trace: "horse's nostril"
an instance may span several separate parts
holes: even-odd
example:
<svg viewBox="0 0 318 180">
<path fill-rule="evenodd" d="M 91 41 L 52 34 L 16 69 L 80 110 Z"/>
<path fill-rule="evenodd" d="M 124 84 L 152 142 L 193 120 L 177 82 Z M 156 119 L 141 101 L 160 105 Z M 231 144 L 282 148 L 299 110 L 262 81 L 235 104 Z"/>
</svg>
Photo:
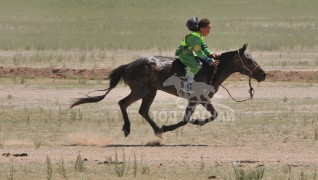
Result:
<svg viewBox="0 0 318 180">
<path fill-rule="evenodd" d="M 266 77 L 266 73 L 262 73 L 262 76 L 265 77 Z"/>
</svg>

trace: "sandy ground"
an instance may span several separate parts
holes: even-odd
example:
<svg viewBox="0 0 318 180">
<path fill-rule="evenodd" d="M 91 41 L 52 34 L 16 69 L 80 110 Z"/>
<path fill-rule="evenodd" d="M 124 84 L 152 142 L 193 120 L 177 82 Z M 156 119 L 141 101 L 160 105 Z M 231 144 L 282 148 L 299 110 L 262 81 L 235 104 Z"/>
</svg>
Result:
<svg viewBox="0 0 318 180">
<path fill-rule="evenodd" d="M 57 79 L 72 78 L 96 79 L 105 79 L 112 70 L 111 68 L 97 69 L 83 69 L 61 68 L 41 68 L 19 67 L 16 68 L 12 67 L 0 67 L 0 77 L 7 77 L 11 78 L 15 77 L 34 78 L 53 78 Z M 276 70 L 266 70 L 267 76 L 267 81 L 297 81 L 316 82 L 318 78 L 318 71 L 306 71 Z M 234 73 L 228 80 L 238 80 L 242 81 L 247 79 L 246 77 L 238 73 Z"/>
<path fill-rule="evenodd" d="M 98 68 L 90 69 L 42 67 L 26 67 L 4 66 L 0 65 L 0 114 L 0 167 L 7 170 L 0 170 L 0 179 L 2 173 L 7 173 L 9 165 L 13 162 L 20 173 L 19 178 L 26 174 L 35 174 L 33 166 L 44 166 L 48 155 L 55 164 L 63 159 L 70 173 L 77 155 L 80 153 L 82 157 L 86 159 L 86 171 L 93 175 L 96 171 L 97 177 L 87 179 L 101 179 L 104 170 L 102 165 L 108 156 L 114 158 L 115 150 L 121 155 L 123 149 L 127 158 L 133 158 L 135 153 L 138 159 L 143 158 L 144 162 L 149 165 L 152 171 L 160 172 L 160 168 L 167 168 L 171 167 L 170 172 L 179 171 L 179 168 L 194 167 L 198 168 L 202 162 L 202 156 L 207 166 L 229 166 L 232 173 L 232 164 L 248 167 L 259 165 L 264 165 L 273 169 L 278 169 L 286 165 L 307 170 L 318 165 L 318 141 L 314 139 L 318 124 L 318 116 L 316 110 L 318 106 L 318 74 L 317 67 L 305 68 L 273 67 L 267 68 L 267 82 L 257 83 L 254 79 L 252 83 L 255 89 L 255 98 L 251 101 L 239 104 L 232 101 L 225 90 L 221 88 L 212 101 L 219 112 L 229 110 L 235 112 L 235 122 L 223 122 L 219 120 L 209 123 L 201 128 L 190 124 L 176 131 L 165 133 L 163 139 L 155 137 L 148 123 L 142 123 L 138 110 L 141 102 L 139 101 L 129 107 L 128 112 L 132 120 L 131 135 L 125 138 L 121 129 L 123 122 L 120 116 L 114 122 L 106 123 L 109 119 L 107 115 L 119 113 L 118 101 L 129 94 L 129 88 L 121 84 L 115 89 L 101 102 L 75 108 L 74 112 L 80 112 L 85 117 L 83 121 L 69 123 L 62 120 L 62 126 L 53 123 L 43 124 L 48 113 L 52 110 L 55 117 L 62 108 L 62 118 L 68 122 L 73 113 L 66 111 L 70 104 L 75 98 L 82 97 L 90 91 L 104 88 L 108 85 L 104 80 L 113 68 Z M 180 117 L 184 111 L 185 101 L 159 91 L 151 109 L 152 116 L 157 113 L 174 110 L 181 113 Z M 243 99 L 248 97 L 248 79 L 240 74 L 234 74 L 224 84 L 236 98 Z M 44 141 L 39 149 L 35 148 L 34 137 Z M 25 125 L 24 121 L 27 111 L 31 117 L 31 125 Z M 274 55 L 268 57 L 264 55 L 264 59 L 269 63 Z M 158 121 L 159 126 L 168 123 L 164 121 Z M 13 156 L 26 152 L 27 156 Z M 196 110 L 200 113 L 205 110 L 201 107 Z M 23 172 L 28 167 L 30 172 Z M 40 170 L 45 174 L 45 167 Z M 73 174 L 69 177 L 79 177 Z M 309 62 L 315 64 L 314 60 Z"/>
<path fill-rule="evenodd" d="M 160 144 L 160 147 L 150 147 L 135 139 L 134 135 L 128 138 L 124 138 L 121 131 L 117 131 L 117 134 L 114 134 L 110 137 L 105 137 L 97 132 L 70 133 L 58 142 L 53 144 L 49 143 L 39 149 L 35 149 L 32 141 L 28 140 L 8 139 L 3 149 L 0 149 L 0 154 L 7 153 L 13 154 L 18 153 L 27 153 L 28 157 L 20 157 L 14 158 L 14 161 L 25 163 L 37 161 L 44 161 L 48 154 L 51 158 L 56 160 L 63 156 L 66 162 L 74 160 L 79 151 L 88 161 L 99 162 L 105 160 L 105 155 L 114 153 L 114 147 L 124 147 L 128 157 L 132 157 L 134 152 L 138 152 L 139 155 L 143 154 L 145 160 L 153 164 L 168 163 L 175 162 L 179 163 L 196 164 L 202 155 L 209 163 L 227 163 L 251 160 L 262 164 L 289 164 L 310 165 L 318 163 L 317 151 L 318 143 L 313 143 L 305 144 L 301 142 L 276 143 L 266 139 L 266 144 L 247 139 L 244 145 L 236 145 L 224 143 L 214 143 L 211 141 L 200 140 L 200 134 L 194 142 L 189 139 L 187 143 L 179 143 L 175 141 L 166 142 L 165 137 L 162 141 L 153 136 L 148 137 L 146 141 L 152 144 Z M 57 89 L 53 88 L 45 89 L 40 87 L 40 85 L 35 85 L 27 88 L 21 85 L 0 85 L 1 93 L 0 98 L 5 99 L 8 94 L 12 94 L 16 100 L 11 103 L 16 108 L 45 106 L 48 104 L 54 104 L 57 100 L 63 107 L 67 107 L 73 98 L 82 97 L 81 93 L 86 93 L 93 88 L 71 88 Z M 286 83 L 279 83 L 281 84 L 267 82 L 256 86 L 256 93 L 254 101 L 258 102 L 264 99 L 280 100 L 286 97 L 287 99 L 298 98 L 302 99 L 305 98 L 318 99 L 318 86 L 314 85 L 297 86 Z M 117 101 L 129 93 L 129 88 L 121 86 L 111 93 L 102 104 L 105 105 L 110 103 L 116 109 Z M 227 82 L 226 85 L 228 86 L 235 97 L 242 98 L 247 96 L 247 83 L 239 82 Z M 159 92 L 154 103 L 156 107 L 170 99 L 177 99 L 163 92 Z M 225 101 L 229 101 L 229 98 L 224 90 L 221 89 L 215 97 L 218 102 Z M 5 162 L 9 163 L 12 159 L 4 156 L 0 156 L 0 162 Z M 74 144 L 78 144 L 78 146 L 71 146 Z M 243 105 L 248 106 L 249 102 Z M 234 102 L 229 104 L 234 105 Z"/>
</svg>

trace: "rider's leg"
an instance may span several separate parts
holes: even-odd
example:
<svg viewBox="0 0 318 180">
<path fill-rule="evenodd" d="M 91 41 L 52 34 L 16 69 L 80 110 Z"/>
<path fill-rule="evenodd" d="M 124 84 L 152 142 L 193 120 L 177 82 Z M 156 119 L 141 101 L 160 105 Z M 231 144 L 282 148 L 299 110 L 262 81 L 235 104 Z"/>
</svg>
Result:
<svg viewBox="0 0 318 180">
<path fill-rule="evenodd" d="M 194 74 L 191 72 L 189 67 L 185 67 L 185 69 L 186 75 L 182 77 L 181 78 L 182 82 L 181 83 L 182 90 L 185 92 L 190 92 L 191 90 L 191 86 L 194 78 Z"/>
<path fill-rule="evenodd" d="M 184 91 L 189 93 L 190 91 L 191 93 L 191 87 L 194 80 L 194 77 L 198 72 L 200 68 L 196 62 L 195 63 L 197 64 L 189 63 L 187 67 L 185 67 L 186 75 L 182 78 L 183 82 L 183 86 L 182 87 Z"/>
</svg>

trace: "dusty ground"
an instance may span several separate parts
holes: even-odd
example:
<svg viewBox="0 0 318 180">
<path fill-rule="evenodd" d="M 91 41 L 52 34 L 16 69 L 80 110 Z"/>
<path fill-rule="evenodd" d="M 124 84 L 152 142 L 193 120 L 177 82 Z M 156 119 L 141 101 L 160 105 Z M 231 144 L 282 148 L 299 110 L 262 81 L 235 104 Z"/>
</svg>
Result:
<svg viewBox="0 0 318 180">
<path fill-rule="evenodd" d="M 92 52 L 87 54 L 85 60 L 81 59 L 80 52 L 0 52 L 0 179 L 8 178 L 13 174 L 16 179 L 46 179 L 48 175 L 47 170 L 47 157 L 50 157 L 53 168 L 53 179 L 64 179 L 59 167 L 63 158 L 68 179 L 113 179 L 117 177 L 116 167 L 113 163 L 116 153 L 120 162 L 126 162 L 126 178 L 131 179 L 134 175 L 134 157 L 136 156 L 138 167 L 137 177 L 145 179 L 234 179 L 235 175 L 233 167 L 253 171 L 255 167 L 265 167 L 265 179 L 293 179 L 318 177 L 315 169 L 318 164 L 317 150 L 318 144 L 318 77 L 316 53 L 312 52 L 298 54 L 293 52 L 279 53 L 253 53 L 267 72 L 266 82 L 260 83 L 252 82 L 256 91 L 254 100 L 243 103 L 232 102 L 224 90 L 220 89 L 214 98 L 213 103 L 220 115 L 217 120 L 202 127 L 195 126 L 190 124 L 173 132 L 167 132 L 162 140 L 155 137 L 148 123 L 143 120 L 138 113 L 140 100 L 127 109 L 131 120 L 131 134 L 126 139 L 121 130 L 123 122 L 117 102 L 129 94 L 129 89 L 123 85 L 118 86 L 102 102 L 77 107 L 71 111 L 66 111 L 74 98 L 82 97 L 90 91 L 107 87 L 107 82 L 104 80 L 113 68 L 137 58 L 140 54 L 149 55 L 155 52 L 125 52 L 108 53 Z M 159 125 L 175 123 L 182 118 L 186 101 L 159 91 L 151 109 L 151 115 Z M 224 84 L 236 98 L 241 99 L 248 97 L 248 88 L 247 77 L 235 73 Z M 85 159 L 83 172 L 77 172 L 74 168 L 75 160 L 79 153 Z M 207 116 L 203 107 L 196 109 L 196 117 Z M 170 51 L 160 55 L 171 55 Z M 27 156 L 16 156 L 21 154 L 26 152 Z"/>
<path fill-rule="evenodd" d="M 318 117 L 316 113 L 318 96 L 318 87 L 317 83 L 299 82 L 274 82 L 254 83 L 256 91 L 255 99 L 246 103 L 238 104 L 231 101 L 224 90 L 220 89 L 214 100 L 216 107 L 221 113 L 224 109 L 220 104 L 234 110 L 235 118 L 229 122 L 218 120 L 202 127 L 198 127 L 190 124 L 176 131 L 165 134 L 163 140 L 156 138 L 148 124 L 141 119 L 137 112 L 140 105 L 139 101 L 129 108 L 132 125 L 132 131 L 129 137 L 125 138 L 121 132 L 122 120 L 119 114 L 118 101 L 129 93 L 129 89 L 121 85 L 103 101 L 97 104 L 85 105 L 77 108 L 73 111 L 79 116 L 72 121 L 72 112 L 65 111 L 72 99 L 82 96 L 91 90 L 103 88 L 107 86 L 92 80 L 82 84 L 78 80 L 48 79 L 29 79 L 22 83 L 16 83 L 12 78 L 2 78 L 0 87 L 1 91 L 1 134 L 2 146 L 0 160 L 2 178 L 7 176 L 10 171 L 10 164 L 14 164 L 16 177 L 20 179 L 25 176 L 30 179 L 37 178 L 42 179 L 46 177 L 46 159 L 49 155 L 55 169 L 63 157 L 69 178 L 101 179 L 105 176 L 116 177 L 112 166 L 103 164 L 108 157 L 114 158 L 116 150 L 121 161 L 123 149 L 126 159 L 133 159 L 135 153 L 139 162 L 140 157 L 150 170 L 151 178 L 176 179 L 192 179 L 198 176 L 205 178 L 214 175 L 218 178 L 227 178 L 233 171 L 232 164 L 245 168 L 250 168 L 259 165 L 264 165 L 267 169 L 267 179 L 282 179 L 279 177 L 297 177 L 302 172 L 312 175 L 314 171 L 314 167 L 318 164 L 317 151 L 318 146 L 315 133 L 318 121 Z M 164 93 L 159 92 L 151 109 L 152 112 L 160 111 L 164 112 L 177 111 L 182 115 L 184 101 Z M 243 81 L 229 81 L 224 84 L 229 88 L 235 97 L 242 98 L 247 96 L 247 83 Z M 76 157 L 79 153 L 86 159 L 84 174 L 79 174 L 75 172 L 73 167 Z M 26 157 L 14 157 L 13 154 L 28 153 Z M 35 148 L 36 140 L 43 142 L 39 149 Z M 166 124 L 171 122 L 158 119 L 158 125 Z M 285 172 L 284 167 L 292 167 L 292 172 Z M 206 170 L 199 171 L 203 161 Z M 181 176 L 186 172 L 194 174 L 193 176 Z M 202 112 L 204 108 L 198 108 L 197 112 Z M 55 170 L 55 177 L 61 177 Z M 146 180 L 148 176 L 138 175 Z M 109 114 L 115 115 L 110 119 Z M 5 153 L 11 154 L 6 157 Z M 34 176 L 37 171 L 41 172 Z M 49 117 L 51 111 L 53 115 Z"/>
<path fill-rule="evenodd" d="M 96 69 L 82 69 L 60 68 L 41 68 L 19 67 L 16 68 L 12 67 L 0 67 L 0 77 L 11 77 L 40 78 L 56 78 L 61 79 L 66 78 L 70 78 L 101 79 L 105 79 L 110 72 L 111 72 L 112 68 Z M 317 82 L 318 76 L 318 71 L 289 71 L 275 70 L 271 70 L 265 72 L 269 75 L 267 75 L 267 81 L 300 81 L 313 82 Z M 246 76 L 236 73 L 231 76 L 228 80 L 246 80 Z"/>
</svg>

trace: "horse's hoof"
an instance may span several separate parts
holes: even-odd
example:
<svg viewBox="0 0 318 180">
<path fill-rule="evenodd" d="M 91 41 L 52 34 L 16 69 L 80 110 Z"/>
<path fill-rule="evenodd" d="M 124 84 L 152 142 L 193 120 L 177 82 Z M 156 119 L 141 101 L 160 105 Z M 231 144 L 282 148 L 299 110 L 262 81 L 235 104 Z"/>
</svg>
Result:
<svg viewBox="0 0 318 180">
<path fill-rule="evenodd" d="M 198 119 L 192 119 L 188 122 L 195 125 L 199 125 L 202 126 L 206 123 L 202 122 L 202 120 Z"/>
<path fill-rule="evenodd" d="M 155 136 L 156 136 L 161 139 L 163 139 L 163 133 L 159 131 L 160 132 L 155 132 Z"/>
<path fill-rule="evenodd" d="M 125 137 L 127 137 L 130 133 L 128 130 L 124 129 L 122 129 L 124 133 Z"/>
</svg>

